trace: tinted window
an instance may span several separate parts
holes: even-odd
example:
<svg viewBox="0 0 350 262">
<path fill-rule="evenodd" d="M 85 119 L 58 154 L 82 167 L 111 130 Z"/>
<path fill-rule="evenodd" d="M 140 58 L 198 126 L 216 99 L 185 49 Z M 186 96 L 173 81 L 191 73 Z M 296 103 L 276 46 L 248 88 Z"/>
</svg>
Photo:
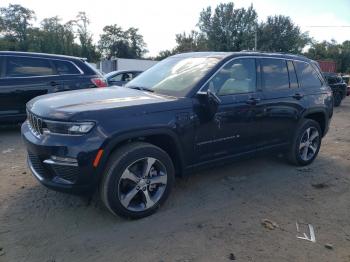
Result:
<svg viewBox="0 0 350 262">
<path fill-rule="evenodd" d="M 3 67 L 3 58 L 4 57 L 0 56 L 0 78 L 3 77 L 4 70 Z"/>
<path fill-rule="evenodd" d="M 286 61 L 282 59 L 261 59 L 262 75 L 262 86 L 264 90 L 270 90 L 268 91 L 287 89 L 289 88 L 289 79 Z"/>
<path fill-rule="evenodd" d="M 295 69 L 292 61 L 287 61 L 288 70 L 289 74 L 290 87 L 293 88 L 298 88 L 298 85 Z"/>
<path fill-rule="evenodd" d="M 19 77 L 38 76 L 53 75 L 54 73 L 50 63 L 48 59 L 31 58 L 23 57 L 7 57 L 6 77 Z"/>
<path fill-rule="evenodd" d="M 75 65 L 68 61 L 54 60 L 53 61 L 55 66 L 58 74 L 62 75 L 71 74 L 80 74 L 80 72 Z"/>
<path fill-rule="evenodd" d="M 110 78 L 109 80 L 112 81 L 121 81 L 123 74 L 119 74 L 115 75 L 115 76 Z"/>
<path fill-rule="evenodd" d="M 250 59 L 236 59 L 226 65 L 218 71 L 208 84 L 208 88 L 219 95 L 226 95 L 244 93 L 254 92 L 256 89 L 256 72 L 255 59 Z"/>
<path fill-rule="evenodd" d="M 298 77 L 299 83 L 301 87 L 321 87 L 322 83 L 317 74 L 317 73 L 313 67 L 309 64 L 304 62 L 294 61 L 294 63 Z"/>
<path fill-rule="evenodd" d="M 131 80 L 132 80 L 132 74 L 130 73 L 121 73 L 119 74 L 118 74 L 115 76 L 109 79 L 111 81 L 120 81 L 127 82 Z"/>
</svg>

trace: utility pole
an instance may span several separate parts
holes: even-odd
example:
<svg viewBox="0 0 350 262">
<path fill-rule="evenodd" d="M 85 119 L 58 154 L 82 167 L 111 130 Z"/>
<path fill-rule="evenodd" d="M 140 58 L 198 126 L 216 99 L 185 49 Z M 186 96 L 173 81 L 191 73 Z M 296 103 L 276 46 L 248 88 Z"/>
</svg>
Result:
<svg viewBox="0 0 350 262">
<path fill-rule="evenodd" d="M 257 37 L 258 25 L 256 25 L 255 30 L 255 37 L 254 42 L 255 40 L 254 47 L 254 51 L 257 51 Z"/>
<path fill-rule="evenodd" d="M 255 32 L 255 42 L 254 51 L 257 51 L 257 29 Z"/>
</svg>

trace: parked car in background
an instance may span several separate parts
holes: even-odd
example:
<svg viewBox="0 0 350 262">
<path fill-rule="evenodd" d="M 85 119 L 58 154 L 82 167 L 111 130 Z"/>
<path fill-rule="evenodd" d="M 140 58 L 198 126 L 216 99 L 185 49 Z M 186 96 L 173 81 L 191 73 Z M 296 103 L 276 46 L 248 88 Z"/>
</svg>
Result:
<svg viewBox="0 0 350 262">
<path fill-rule="evenodd" d="M 325 81 L 315 62 L 302 56 L 253 52 L 200 52 L 180 54 L 165 59 L 146 71 L 123 87 L 74 91 L 43 96 L 33 99 L 27 104 L 28 118 L 21 130 L 27 149 L 29 167 L 35 177 L 48 188 L 68 192 L 81 192 L 99 189 L 102 201 L 112 213 L 133 218 L 139 218 L 153 214 L 167 198 L 174 183 L 175 175 L 185 175 L 201 167 L 215 164 L 230 163 L 235 159 L 273 150 L 285 151 L 291 163 L 301 166 L 311 164 L 319 152 L 322 138 L 326 135 L 333 112 L 333 100 L 332 91 Z"/>
<path fill-rule="evenodd" d="M 82 58 L 68 56 L 36 53 L 0 51 L 0 122 L 19 122 L 25 120 L 26 116 L 26 103 L 33 98 L 45 94 L 71 90 L 100 87 L 106 87 L 107 83 L 101 74 L 93 68 Z"/>
<path fill-rule="evenodd" d="M 343 81 L 342 77 L 339 76 L 335 73 L 322 72 L 325 77 L 327 81 L 333 92 L 334 102 L 334 106 L 336 107 L 341 105 L 342 100 L 346 97 L 347 93 L 347 84 Z"/>
<path fill-rule="evenodd" d="M 347 96 L 350 96 L 350 75 L 343 75 L 342 77 L 343 81 L 347 84 Z"/>
<path fill-rule="evenodd" d="M 108 85 L 113 86 L 111 85 L 121 86 L 125 85 L 127 83 L 143 72 L 144 71 L 130 70 L 118 70 L 120 71 L 115 71 L 105 74 L 104 76 L 106 79 L 108 83 Z"/>
</svg>

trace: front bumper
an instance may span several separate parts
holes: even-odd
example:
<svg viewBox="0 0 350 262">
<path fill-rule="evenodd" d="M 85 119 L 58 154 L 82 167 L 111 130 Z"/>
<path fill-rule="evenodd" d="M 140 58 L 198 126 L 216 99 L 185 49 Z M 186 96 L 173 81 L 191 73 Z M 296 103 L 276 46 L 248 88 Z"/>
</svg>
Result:
<svg viewBox="0 0 350 262">
<path fill-rule="evenodd" d="M 93 162 L 97 153 L 101 146 L 102 142 L 102 138 L 98 131 L 95 130 L 86 135 L 82 136 L 45 135 L 41 137 L 36 136 L 30 131 L 27 120 L 22 125 L 21 129 L 23 140 L 26 146 L 28 153 L 27 162 L 32 173 L 37 180 L 46 187 L 59 191 L 71 193 L 84 193 L 93 192 L 97 185 L 99 178 L 97 169 L 93 167 Z M 64 160 L 57 161 L 54 157 Z"/>
</svg>

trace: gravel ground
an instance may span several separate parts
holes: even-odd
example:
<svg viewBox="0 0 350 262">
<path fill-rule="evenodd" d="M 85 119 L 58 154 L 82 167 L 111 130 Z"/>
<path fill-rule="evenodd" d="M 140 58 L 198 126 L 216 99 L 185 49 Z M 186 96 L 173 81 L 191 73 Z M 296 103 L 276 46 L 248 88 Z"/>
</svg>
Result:
<svg viewBox="0 0 350 262">
<path fill-rule="evenodd" d="M 226 261 L 234 260 L 239 261 L 350 261 L 350 99 L 346 99 L 341 107 L 336 109 L 329 133 L 324 140 L 319 156 L 312 165 L 302 168 L 291 166 L 281 157 L 273 156 L 258 157 L 230 165 L 199 172 L 187 178 L 177 179 L 175 188 L 167 202 L 155 215 L 136 221 L 131 221 L 112 216 L 100 203 L 97 198 L 90 201 L 86 198 L 59 193 L 47 189 L 40 185 L 31 175 L 25 164 L 25 152 L 18 127 L 2 128 L 0 132 L 0 261 L 48 261 L 52 262 L 71 261 Z M 315 231 L 316 243 L 296 238 L 296 221 L 313 224 Z M 269 220 L 263 225 L 265 219 Z"/>
</svg>

